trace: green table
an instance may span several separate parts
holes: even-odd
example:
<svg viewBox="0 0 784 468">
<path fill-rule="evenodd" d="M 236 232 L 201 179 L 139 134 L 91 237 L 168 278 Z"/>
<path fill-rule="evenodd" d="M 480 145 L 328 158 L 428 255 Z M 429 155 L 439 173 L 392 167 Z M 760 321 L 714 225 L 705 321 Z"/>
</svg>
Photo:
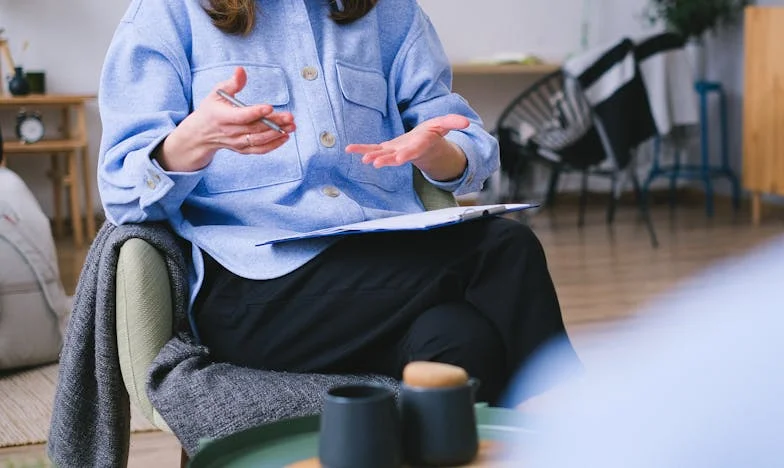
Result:
<svg viewBox="0 0 784 468">
<path fill-rule="evenodd" d="M 280 468 L 318 455 L 319 416 L 312 416 L 283 421 L 246 430 L 218 440 L 206 442 L 190 462 L 189 467 L 194 468 L 223 467 L 227 468 L 260 467 Z M 476 409 L 477 423 L 480 439 L 485 440 L 518 440 L 522 436 L 535 434 L 521 412 L 478 405 Z"/>
</svg>

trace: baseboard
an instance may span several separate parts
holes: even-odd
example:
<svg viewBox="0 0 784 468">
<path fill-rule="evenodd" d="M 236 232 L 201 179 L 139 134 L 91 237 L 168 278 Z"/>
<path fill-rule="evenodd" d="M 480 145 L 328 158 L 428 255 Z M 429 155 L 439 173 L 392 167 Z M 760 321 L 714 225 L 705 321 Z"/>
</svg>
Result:
<svg viewBox="0 0 784 468">
<path fill-rule="evenodd" d="M 555 197 L 556 204 L 561 205 L 578 205 L 581 197 L 580 191 L 563 191 L 557 193 Z M 656 189 L 648 191 L 649 202 L 654 205 L 669 203 L 669 191 L 664 189 Z M 588 191 L 586 195 L 586 199 L 589 204 L 603 203 L 608 201 L 610 193 L 606 191 Z M 619 203 L 632 203 L 636 202 L 635 195 L 632 191 L 623 191 L 619 199 Z M 692 195 L 686 196 L 686 189 L 676 189 L 675 196 L 678 201 L 687 200 L 696 200 L 697 197 Z M 543 200 L 520 200 L 520 202 L 545 201 Z M 460 205 L 464 204 L 463 200 L 459 199 Z"/>
<path fill-rule="evenodd" d="M 678 205 L 693 206 L 703 206 L 705 202 L 705 191 L 698 187 L 683 186 L 676 189 L 673 194 Z M 762 198 L 762 208 L 764 216 L 784 216 L 784 203 Z M 648 192 L 650 206 L 666 205 L 670 203 L 670 191 L 666 189 L 653 189 Z M 576 191 L 565 191 L 556 193 L 556 201 L 557 205 L 575 206 L 579 204 L 580 193 Z M 589 205 L 606 203 L 610 194 L 605 191 L 590 191 L 586 194 Z M 721 192 L 714 194 L 714 205 L 721 205 L 732 206 L 732 195 Z M 622 192 L 619 200 L 619 204 L 633 204 L 637 202 L 633 191 L 628 190 Z M 750 211 L 750 196 L 743 192 L 741 200 L 741 211 Z M 467 200 L 459 200 L 461 205 L 477 204 Z"/>
<path fill-rule="evenodd" d="M 676 189 L 674 195 L 679 205 L 700 206 L 705 203 L 705 192 L 697 187 L 681 187 Z M 762 212 L 764 216 L 784 217 L 784 204 L 762 199 Z M 649 203 L 653 206 L 669 204 L 670 192 L 666 189 L 655 189 L 649 191 Z M 560 192 L 556 195 L 557 205 L 579 205 L 580 193 L 572 191 Z M 589 204 L 607 203 L 609 192 L 588 191 L 587 198 Z M 480 203 L 476 194 L 457 197 L 458 206 L 474 206 Z M 713 195 L 715 204 L 731 206 L 732 198 L 729 194 L 718 193 Z M 632 204 L 637 202 L 633 191 L 623 191 L 619 200 L 621 204 Z M 103 212 L 99 212 L 95 214 L 95 229 L 100 229 L 106 219 Z M 64 235 L 72 235 L 71 223 L 70 218 L 64 218 Z M 745 211 L 749 209 L 750 200 L 745 192 L 741 202 L 741 210 Z M 54 221 L 50 219 L 50 225 L 54 233 Z M 524 200 L 520 202 L 529 202 L 532 200 Z"/>
<path fill-rule="evenodd" d="M 581 194 L 576 191 L 563 191 L 556 194 L 555 204 L 570 206 L 579 204 Z M 648 195 L 651 204 L 656 205 L 669 203 L 669 190 L 651 190 Z M 591 205 L 604 203 L 608 202 L 609 192 L 595 191 L 589 191 L 586 195 L 587 201 Z M 693 194 L 684 189 L 679 189 L 674 193 L 679 202 L 688 200 L 689 202 L 697 200 L 697 193 Z M 460 206 L 474 206 L 480 203 L 477 196 L 464 196 L 456 198 Z M 619 201 L 622 204 L 636 202 L 635 196 L 633 192 L 629 191 L 627 192 L 622 192 Z M 544 200 L 523 199 L 514 201 L 519 203 L 538 202 L 543 202 Z"/>
</svg>

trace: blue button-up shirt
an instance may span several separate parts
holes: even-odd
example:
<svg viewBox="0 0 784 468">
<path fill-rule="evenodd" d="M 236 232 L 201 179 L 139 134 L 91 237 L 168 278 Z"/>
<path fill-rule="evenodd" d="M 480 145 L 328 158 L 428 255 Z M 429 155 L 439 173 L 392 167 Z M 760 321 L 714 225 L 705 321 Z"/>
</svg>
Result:
<svg viewBox="0 0 784 468">
<path fill-rule="evenodd" d="M 498 166 L 498 143 L 483 129 L 480 119 L 461 97 L 451 92 L 451 68 L 431 23 L 414 0 L 381 0 L 369 14 L 350 25 L 338 25 L 329 18 L 329 3 L 322 0 L 260 0 L 256 26 L 249 36 L 226 35 L 213 26 L 197 0 L 133 0 L 116 32 L 107 55 L 101 81 L 100 100 L 103 133 L 98 174 L 100 195 L 109 220 L 116 224 L 167 220 L 176 232 L 193 244 L 192 301 L 203 277 L 202 251 L 207 252 L 233 273 L 252 279 L 271 279 L 291 272 L 329 246 L 335 239 L 320 239 L 256 247 L 258 243 L 294 233 L 424 210 L 413 188 L 411 164 L 378 169 L 362 163 L 359 155 L 344 153 L 348 143 L 379 143 L 400 135 L 427 119 L 451 113 L 463 114 L 472 122 L 466 130 L 450 132 L 446 138 L 458 145 L 467 156 L 467 168 L 459 180 L 433 183 L 458 194 L 476 192 Z M 205 97 L 217 83 L 231 77 L 236 66 L 244 66 L 248 75 L 248 85 L 236 96 L 245 103 L 266 103 L 293 114 L 298 129 L 282 147 L 264 155 L 241 155 L 228 150 L 219 150 L 211 164 L 196 173 L 165 172 L 150 156 L 155 148 Z"/>
</svg>

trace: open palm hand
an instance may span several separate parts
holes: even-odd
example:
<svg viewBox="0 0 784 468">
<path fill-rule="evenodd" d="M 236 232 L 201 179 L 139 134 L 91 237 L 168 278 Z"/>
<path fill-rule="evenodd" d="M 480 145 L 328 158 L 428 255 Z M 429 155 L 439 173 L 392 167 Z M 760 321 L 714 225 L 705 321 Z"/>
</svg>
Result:
<svg viewBox="0 0 784 468">
<path fill-rule="evenodd" d="M 423 122 L 410 131 L 392 140 L 378 144 L 351 144 L 346 147 L 346 152 L 362 154 L 362 163 L 372 164 L 377 168 L 388 166 L 399 166 L 409 162 L 421 168 L 429 166 L 432 162 L 428 159 L 438 157 L 442 152 L 434 151 L 434 147 L 442 143 L 445 135 L 451 131 L 463 129 L 469 126 L 470 122 L 466 117 L 455 114 L 450 114 L 445 116 L 437 117 Z"/>
</svg>

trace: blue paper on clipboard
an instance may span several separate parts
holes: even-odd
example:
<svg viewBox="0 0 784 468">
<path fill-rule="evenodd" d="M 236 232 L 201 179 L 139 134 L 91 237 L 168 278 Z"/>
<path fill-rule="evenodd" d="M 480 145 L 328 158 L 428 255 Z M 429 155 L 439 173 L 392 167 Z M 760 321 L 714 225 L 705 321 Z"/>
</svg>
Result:
<svg viewBox="0 0 784 468">
<path fill-rule="evenodd" d="M 297 234 L 257 244 L 259 246 L 297 240 L 331 236 L 376 232 L 414 230 L 428 230 L 492 216 L 533 208 L 539 206 L 534 204 L 497 204 L 495 205 L 488 205 L 453 207 L 410 214 L 377 219 Z"/>
</svg>

